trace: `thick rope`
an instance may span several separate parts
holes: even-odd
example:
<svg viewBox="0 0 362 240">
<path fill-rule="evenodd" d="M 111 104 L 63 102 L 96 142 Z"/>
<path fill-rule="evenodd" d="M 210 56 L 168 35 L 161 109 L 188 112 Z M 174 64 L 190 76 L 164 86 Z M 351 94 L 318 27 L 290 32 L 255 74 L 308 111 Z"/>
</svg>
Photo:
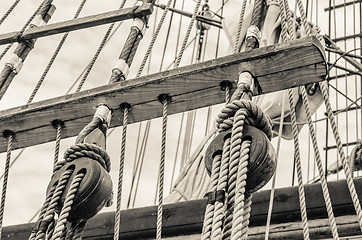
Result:
<svg viewBox="0 0 362 240">
<path fill-rule="evenodd" d="M 217 191 L 222 191 L 226 192 L 227 187 L 228 175 L 229 171 L 230 153 L 230 138 L 226 138 L 224 143 L 222 156 L 220 172 L 218 182 Z M 218 201 L 215 204 L 213 220 L 212 225 L 212 232 L 211 239 L 217 240 L 221 240 L 222 238 L 222 228 L 224 216 L 225 207 L 224 202 Z"/>
<path fill-rule="evenodd" d="M 35 96 L 43 82 L 50 69 L 56 58 L 63 45 L 67 38 L 69 34 L 69 32 L 68 32 L 64 34 L 57 47 L 50 60 L 40 78 L 27 102 L 27 104 L 30 104 L 33 100 Z M 81 11 L 87 0 L 82 0 L 82 1 L 77 10 L 73 18 L 74 19 L 78 18 L 79 15 Z"/>
<path fill-rule="evenodd" d="M 73 178 L 72 182 L 68 191 L 62 208 L 59 214 L 59 219 L 58 217 L 57 223 L 54 229 L 53 239 L 58 240 L 60 240 L 63 235 L 63 231 L 64 233 L 66 228 L 67 219 L 72 208 L 72 204 L 73 204 L 76 193 L 78 190 L 80 183 L 84 177 L 86 173 L 80 172 Z"/>
<path fill-rule="evenodd" d="M 168 0 L 167 4 L 166 4 L 165 8 L 158 25 L 154 33 L 148 48 L 146 51 L 145 55 L 137 73 L 136 77 L 138 77 L 141 75 L 148 58 L 151 53 L 152 49 L 160 31 L 163 24 L 168 11 L 170 6 L 172 2 L 172 0 Z"/>
<path fill-rule="evenodd" d="M 240 155 L 238 167 L 236 185 L 235 204 L 233 216 L 232 231 L 231 239 L 234 240 L 241 239 L 242 231 L 248 225 L 245 225 L 247 219 L 243 219 L 247 216 L 244 211 L 245 191 L 247 176 L 247 168 L 249 157 L 250 148 L 251 142 L 250 140 L 246 140 L 241 143 Z"/>
<path fill-rule="evenodd" d="M 0 20 L 0 26 L 9 15 L 17 5 L 20 1 L 21 0 L 16 0 L 10 7 Z"/>
<path fill-rule="evenodd" d="M 163 106 L 163 115 L 162 130 L 161 151 L 161 155 L 159 171 L 159 190 L 157 220 L 157 226 L 156 239 L 159 240 L 161 239 L 162 229 L 162 225 L 163 205 L 163 201 L 164 179 L 164 169 L 165 161 L 166 141 L 166 137 L 167 123 L 168 111 L 167 113 L 169 100 L 166 96 L 165 98 L 162 102 Z"/>
<path fill-rule="evenodd" d="M 59 159 L 60 142 L 61 138 L 62 129 L 62 125 L 60 123 L 56 125 L 56 139 L 55 143 L 54 160 L 54 165 L 53 165 L 54 167 L 57 163 Z"/>
<path fill-rule="evenodd" d="M 47 207 L 42 219 L 40 220 L 35 239 L 37 240 L 41 240 L 45 238 L 46 237 L 46 233 L 49 227 L 50 226 L 54 223 L 55 209 L 56 208 L 63 193 L 63 191 L 69 179 L 73 172 L 73 170 L 71 169 L 67 169 L 63 174 L 57 184 L 54 193 L 50 196 L 49 197 L 51 198 L 50 202 Z"/>
<path fill-rule="evenodd" d="M 245 109 L 241 109 L 236 112 L 233 125 L 232 132 L 231 141 L 230 156 L 230 160 L 228 180 L 228 187 L 227 191 L 228 193 L 226 214 L 224 222 L 223 233 L 223 239 L 228 239 L 232 236 L 233 220 L 233 215 L 235 203 L 236 186 L 236 182 L 238 173 L 241 169 L 238 168 L 239 160 L 241 156 L 241 152 L 242 134 L 244 124 L 247 113 Z"/>
<path fill-rule="evenodd" d="M 1 199 L 0 208 L 0 238 L 1 240 L 2 227 L 4 212 L 6 197 L 7 186 L 9 173 L 9 168 L 11 156 L 12 146 L 14 135 L 12 132 L 7 138 L 8 141 L 7 146 L 6 160 L 5 165 L 5 169 L 3 182 Z"/>
<path fill-rule="evenodd" d="M 209 202 L 209 200 L 205 210 L 203 226 L 202 238 L 200 239 L 205 240 L 210 239 L 212 227 L 213 227 L 213 219 L 215 206 L 216 202 Z M 217 190 L 219 175 L 221 164 L 221 159 L 222 159 L 221 155 L 216 155 L 213 160 L 211 175 L 211 182 L 210 193 L 216 192 Z"/>
<path fill-rule="evenodd" d="M 127 128 L 128 122 L 128 115 L 129 107 L 126 106 L 123 110 L 123 122 L 122 137 L 121 148 L 120 161 L 118 182 L 117 199 L 114 230 L 114 239 L 117 240 L 119 239 L 120 221 L 121 204 L 122 194 L 123 172 L 124 174 L 124 163 L 126 147 Z"/>
</svg>

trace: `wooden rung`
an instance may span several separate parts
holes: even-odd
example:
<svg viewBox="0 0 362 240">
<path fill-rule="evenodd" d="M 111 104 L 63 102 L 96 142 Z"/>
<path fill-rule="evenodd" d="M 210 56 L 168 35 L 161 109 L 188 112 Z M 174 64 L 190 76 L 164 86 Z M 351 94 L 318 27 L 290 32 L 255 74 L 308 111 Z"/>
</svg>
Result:
<svg viewBox="0 0 362 240">
<path fill-rule="evenodd" d="M 172 99 L 168 109 L 169 115 L 217 104 L 224 102 L 224 91 L 221 90 L 220 83 L 224 81 L 234 82 L 238 77 L 239 72 L 248 71 L 257 78 L 263 94 L 323 80 L 326 74 L 326 68 L 323 47 L 315 37 L 306 38 L 257 49 L 208 61 L 150 75 L 114 84 L 108 85 L 31 104 L 6 110 L 0 112 L 0 133 L 6 130 L 12 130 L 15 134 L 13 149 L 23 148 L 55 140 L 55 130 L 50 122 L 58 118 L 63 121 L 65 126 L 62 132 L 62 138 L 76 136 L 79 132 L 92 118 L 96 105 L 105 104 L 114 109 L 110 127 L 122 126 L 122 113 L 120 109 L 120 104 L 127 102 L 133 107 L 129 115 L 129 123 L 137 122 L 155 118 L 162 116 L 162 106 L 158 99 L 159 94 L 169 94 Z M 0 138 L 0 152 L 6 151 L 7 143 L 6 138 Z"/>
<path fill-rule="evenodd" d="M 274 205 L 272 215 L 272 223 L 270 233 L 270 239 L 302 239 L 302 226 L 300 214 L 300 209 L 297 186 L 284 188 L 276 189 L 274 197 Z M 206 203 L 206 199 L 196 200 L 164 205 L 163 226 L 162 237 L 168 237 L 183 235 L 192 235 L 201 233 Z M 345 180 L 329 182 L 328 186 L 340 236 L 349 236 L 361 234 L 350 195 Z M 140 208 L 121 211 L 120 239 L 150 239 L 154 238 L 156 230 L 157 206 Z M 331 235 L 328 222 L 325 204 L 320 184 L 305 185 L 305 191 L 308 220 L 310 228 L 310 233 L 312 238 L 321 237 L 330 237 Z M 264 239 L 264 235 L 266 219 L 268 212 L 270 190 L 258 191 L 253 195 L 248 239 Z M 82 239 L 113 239 L 114 216 L 114 212 L 109 212 L 100 214 L 89 220 Z M 13 240 L 18 239 L 27 239 L 35 223 L 5 227 L 3 230 L 3 239 Z M 354 181 L 357 190 L 362 188 L 362 178 L 356 178 Z M 361 200 L 362 195 L 361 191 L 357 191 Z"/>
<path fill-rule="evenodd" d="M 151 14 L 153 10 L 152 4 L 147 3 L 137 7 L 127 8 L 108 12 L 84 17 L 60 22 L 46 25 L 44 26 L 32 28 L 27 29 L 20 37 L 18 32 L 14 32 L 2 34 L 0 36 L 0 45 L 21 41 L 43 37 L 73 31 L 82 29 L 106 24 L 129 19 L 132 19 L 136 17 L 142 17 Z"/>
</svg>

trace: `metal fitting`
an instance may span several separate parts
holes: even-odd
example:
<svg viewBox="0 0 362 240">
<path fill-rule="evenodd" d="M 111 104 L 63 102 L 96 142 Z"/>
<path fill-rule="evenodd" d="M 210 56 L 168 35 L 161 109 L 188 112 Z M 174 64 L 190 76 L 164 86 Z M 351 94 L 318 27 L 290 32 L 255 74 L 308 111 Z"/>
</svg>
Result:
<svg viewBox="0 0 362 240">
<path fill-rule="evenodd" d="M 15 74 L 19 73 L 19 72 L 23 66 L 23 60 L 17 55 L 13 53 L 10 57 L 8 61 L 5 65 L 10 67 Z"/>
<path fill-rule="evenodd" d="M 125 78 L 127 78 L 128 75 L 130 70 L 129 67 L 129 66 L 124 59 L 118 59 L 115 64 L 114 68 L 112 69 L 118 69 L 122 73 Z"/>
</svg>

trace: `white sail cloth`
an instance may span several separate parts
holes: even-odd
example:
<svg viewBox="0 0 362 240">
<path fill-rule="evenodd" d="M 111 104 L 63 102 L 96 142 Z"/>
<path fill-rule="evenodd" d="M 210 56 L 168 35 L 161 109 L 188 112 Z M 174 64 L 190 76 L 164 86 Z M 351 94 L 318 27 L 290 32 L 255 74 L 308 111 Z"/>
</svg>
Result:
<svg viewBox="0 0 362 240">
<path fill-rule="evenodd" d="M 207 191 L 210 179 L 206 172 L 203 157 L 208 144 L 204 141 L 195 154 L 189 160 L 178 179 L 176 181 L 173 190 L 170 195 L 166 197 L 165 202 L 170 203 L 186 200 L 190 200 L 203 198 Z M 279 124 L 281 113 L 281 107 L 284 101 L 285 105 L 284 122 L 282 137 L 286 139 L 292 139 L 292 135 L 288 95 L 280 92 L 276 92 L 254 97 L 253 100 L 269 115 L 273 122 L 273 128 L 274 136 L 276 136 L 279 130 Z M 261 29 L 261 38 L 260 47 L 270 45 L 281 42 L 281 23 L 279 6 L 271 5 L 268 9 Z M 236 38 L 238 21 L 241 7 L 241 1 L 237 0 L 229 0 L 224 8 L 232 10 L 225 17 L 223 24 L 223 28 L 230 42 L 230 50 L 234 45 L 234 39 Z M 294 102 L 299 131 L 303 126 L 307 120 L 299 88 L 294 88 L 293 91 Z M 247 29 L 250 25 L 253 8 L 254 4 L 254 0 L 249 0 L 247 4 L 240 36 L 239 50 L 244 52 L 245 46 L 245 38 Z M 313 113 L 319 108 L 323 99 L 318 87 L 312 96 L 308 95 L 311 112 Z M 301 29 L 297 26 L 295 36 L 299 37 L 303 36 Z"/>
</svg>

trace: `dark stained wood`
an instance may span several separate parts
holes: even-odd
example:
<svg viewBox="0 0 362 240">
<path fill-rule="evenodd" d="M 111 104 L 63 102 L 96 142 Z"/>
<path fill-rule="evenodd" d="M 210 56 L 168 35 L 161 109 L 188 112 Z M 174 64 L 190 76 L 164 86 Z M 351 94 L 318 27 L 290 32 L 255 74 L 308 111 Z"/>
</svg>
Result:
<svg viewBox="0 0 362 240">
<path fill-rule="evenodd" d="M 0 45 L 16 42 L 20 40 L 26 40 L 38 38 L 68 32 L 82 29 L 106 24 L 124 20 L 131 19 L 148 15 L 152 13 L 153 9 L 152 4 L 147 3 L 139 7 L 135 7 L 122 9 L 103 13 L 70 20 L 64 21 L 43 26 L 34 28 L 27 29 L 20 37 L 18 32 L 14 32 L 2 34 L 0 36 Z"/>
<path fill-rule="evenodd" d="M 14 108 L 0 112 L 0 133 L 6 130 L 15 131 L 14 149 L 35 145 L 55 140 L 55 130 L 51 124 L 54 119 L 60 119 L 66 124 L 62 134 L 63 138 L 74 136 L 90 121 L 94 113 L 94 107 L 100 104 L 106 104 L 114 110 L 110 127 L 116 127 L 122 125 L 122 118 L 119 104 L 126 102 L 132 106 L 132 110 L 129 115 L 129 122 L 133 123 L 162 116 L 162 105 L 157 99 L 160 94 L 168 94 L 173 98 L 168 109 L 169 114 L 173 114 L 224 102 L 224 94 L 219 84 L 224 81 L 234 82 L 238 77 L 238 72 L 249 71 L 258 80 L 263 94 L 323 80 L 326 73 L 323 48 L 315 37 L 311 37 L 290 42 L 279 44 L 187 66 L 134 79 L 115 84 L 104 86 L 19 107 Z M 6 151 L 7 143 L 6 138 L 0 138 L 0 152 Z"/>
<path fill-rule="evenodd" d="M 271 239 L 302 239 L 302 229 L 300 221 L 300 214 L 297 187 L 289 187 L 276 190 L 274 198 L 274 205 L 272 215 Z M 172 236 L 196 234 L 201 233 L 202 226 L 206 204 L 206 199 L 191 201 L 165 205 L 164 209 L 163 226 L 163 237 Z M 341 180 L 327 183 L 330 193 L 334 211 L 341 236 L 362 234 L 359 229 L 352 202 L 345 180 Z M 120 233 L 121 239 L 147 239 L 154 238 L 156 230 L 156 224 L 157 206 L 122 211 Z M 329 230 L 326 210 L 321 188 L 319 184 L 312 184 L 305 187 L 307 209 L 308 219 L 312 238 L 329 237 L 331 234 Z M 260 191 L 254 194 L 250 222 L 249 239 L 263 239 L 269 200 L 270 190 L 265 191 Z M 114 212 L 99 214 L 88 221 L 83 239 L 113 239 Z M 33 223 L 6 227 L 3 230 L 3 239 L 16 240 L 27 239 L 33 226 Z M 362 196 L 362 178 L 354 179 L 359 198 L 360 200 Z"/>
</svg>

